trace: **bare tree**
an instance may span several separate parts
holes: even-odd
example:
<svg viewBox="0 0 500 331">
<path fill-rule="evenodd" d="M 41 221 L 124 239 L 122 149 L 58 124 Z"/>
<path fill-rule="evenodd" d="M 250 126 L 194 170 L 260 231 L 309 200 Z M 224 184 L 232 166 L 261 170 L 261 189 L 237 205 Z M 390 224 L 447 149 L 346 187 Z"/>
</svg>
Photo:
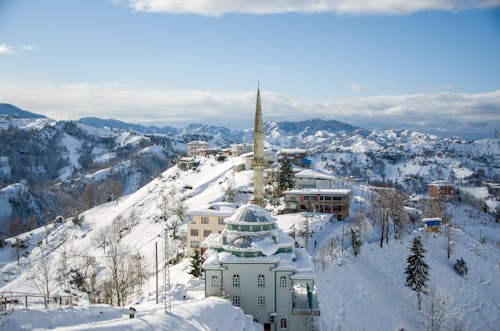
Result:
<svg viewBox="0 0 500 331">
<path fill-rule="evenodd" d="M 389 188 L 384 188 L 375 193 L 372 197 L 372 211 L 373 215 L 378 221 L 380 225 L 380 247 L 383 248 L 383 244 L 384 238 L 387 244 L 388 243 L 389 235 L 390 220 L 392 220 L 393 224 L 394 239 L 398 239 L 404 223 L 406 220 L 406 215 L 404 212 L 404 203 L 406 199 L 405 195 L 395 189 Z"/>
<path fill-rule="evenodd" d="M 126 262 L 123 251 L 119 243 L 115 242 L 112 242 L 109 249 L 108 254 L 107 265 L 107 269 L 109 276 L 106 286 L 110 286 L 115 297 L 118 306 L 123 306 L 129 293 L 130 289 L 130 283 L 131 273 Z"/>
<path fill-rule="evenodd" d="M 36 265 L 32 270 L 33 283 L 38 292 L 44 297 L 44 301 L 46 308 L 50 299 L 52 274 L 52 265 L 48 255 L 43 255 Z"/>
<path fill-rule="evenodd" d="M 161 197 L 159 203 L 157 207 L 159 208 L 161 213 L 159 217 L 166 225 L 167 229 L 171 231 L 173 239 L 177 239 L 177 231 L 179 226 L 184 222 L 187 215 L 187 207 L 184 202 L 180 193 L 174 188 L 170 186 L 164 193 Z"/>
<path fill-rule="evenodd" d="M 460 315 L 458 310 L 453 306 L 453 301 L 451 296 L 443 290 L 439 288 L 433 290 L 431 295 L 429 299 L 426 303 L 424 314 L 426 317 L 426 330 L 431 331 L 438 331 L 444 328 L 449 329 L 448 327 L 445 327 L 446 322 L 452 319 L 454 320 Z"/>
</svg>

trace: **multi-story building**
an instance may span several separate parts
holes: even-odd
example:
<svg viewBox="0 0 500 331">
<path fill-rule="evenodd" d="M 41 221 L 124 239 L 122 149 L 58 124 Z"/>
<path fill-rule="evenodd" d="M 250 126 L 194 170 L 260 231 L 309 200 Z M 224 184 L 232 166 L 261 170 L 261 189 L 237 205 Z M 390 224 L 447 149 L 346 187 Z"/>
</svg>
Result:
<svg viewBox="0 0 500 331">
<path fill-rule="evenodd" d="M 313 188 L 322 189 L 330 189 L 333 187 L 334 177 L 325 173 L 310 169 L 306 169 L 299 172 L 294 175 L 295 179 L 295 187 L 299 189 Z"/>
<path fill-rule="evenodd" d="M 225 227 L 224 219 L 231 216 L 238 207 L 236 204 L 227 202 L 216 202 L 199 209 L 189 211 L 188 214 L 190 221 L 188 224 L 187 243 L 188 249 L 188 253 L 191 257 L 195 249 L 199 249 L 202 242 L 212 233 L 221 233 Z"/>
<path fill-rule="evenodd" d="M 205 254 L 206 260 L 203 265 L 205 278 L 205 296 L 220 296 L 229 299 L 233 305 L 241 307 L 246 314 L 252 314 L 253 318 L 264 325 L 264 330 L 311 330 L 317 327 L 315 319 L 320 313 L 314 281 L 314 272 L 304 265 L 309 265 L 305 259 L 309 259 L 308 254 L 296 254 L 293 239 L 276 226 L 276 220 L 262 207 L 248 204 L 239 208 L 232 217 L 226 219 L 226 227 L 220 235 L 211 235 L 203 245 L 209 247 Z"/>
<path fill-rule="evenodd" d="M 210 147 L 210 145 L 208 142 L 202 141 L 192 141 L 187 144 L 187 155 L 190 156 L 195 156 L 199 155 L 200 150 L 206 149 Z"/>
<path fill-rule="evenodd" d="M 290 190 L 283 192 L 286 206 L 285 212 L 292 213 L 304 211 L 327 213 L 333 214 L 337 220 L 344 220 L 349 214 L 349 200 L 351 191 L 348 189 L 298 189 L 296 190 Z"/>
<path fill-rule="evenodd" d="M 231 144 L 230 147 L 231 156 L 239 156 L 246 153 L 253 152 L 253 145 L 251 144 L 241 143 L 239 144 Z"/>
<path fill-rule="evenodd" d="M 443 180 L 438 180 L 440 181 L 435 181 L 429 184 L 429 197 L 441 200 L 452 198 L 454 196 L 455 192 L 453 184 Z"/>
</svg>

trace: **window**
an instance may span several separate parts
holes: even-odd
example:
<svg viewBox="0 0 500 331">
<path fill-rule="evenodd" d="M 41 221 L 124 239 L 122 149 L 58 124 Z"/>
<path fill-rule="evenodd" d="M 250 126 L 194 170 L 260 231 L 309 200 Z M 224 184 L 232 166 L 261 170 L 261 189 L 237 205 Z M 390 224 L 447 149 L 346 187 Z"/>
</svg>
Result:
<svg viewBox="0 0 500 331">
<path fill-rule="evenodd" d="M 235 306 L 239 307 L 240 305 L 240 296 L 233 296 L 232 299 L 232 304 Z"/>
<path fill-rule="evenodd" d="M 236 275 L 233 275 L 233 282 L 232 280 L 233 287 L 240 287 L 240 276 L 238 274 L 234 274 Z"/>
<path fill-rule="evenodd" d="M 258 275 L 257 286 L 260 287 L 265 287 L 265 279 L 264 275 L 260 274 Z"/>
<path fill-rule="evenodd" d="M 287 320 L 284 318 L 283 317 L 280 321 L 280 328 L 282 329 L 286 329 L 287 327 Z"/>
<path fill-rule="evenodd" d="M 191 229 L 191 236 L 198 236 L 198 229 Z"/>
<path fill-rule="evenodd" d="M 282 276 L 280 277 L 279 286 L 282 287 L 287 287 L 287 278 L 286 276 Z"/>
<path fill-rule="evenodd" d="M 305 196 L 303 197 L 304 201 L 309 201 L 310 197 L 309 196 Z"/>
<path fill-rule="evenodd" d="M 200 245 L 199 241 L 191 241 L 190 247 L 191 246 L 193 248 L 198 248 Z"/>
<path fill-rule="evenodd" d="M 223 217 L 219 217 L 218 219 L 218 223 L 219 225 L 223 225 L 224 223 L 224 218 Z"/>
<path fill-rule="evenodd" d="M 205 230 L 203 231 L 204 237 L 208 237 L 211 233 L 211 230 Z"/>
<path fill-rule="evenodd" d="M 218 276 L 214 275 L 211 278 L 211 286 L 214 287 L 218 287 L 219 284 L 218 280 Z"/>
<path fill-rule="evenodd" d="M 258 298 L 257 303 L 258 307 L 265 307 L 265 296 L 258 296 Z"/>
<path fill-rule="evenodd" d="M 208 224 L 209 222 L 209 218 L 205 216 L 202 216 L 201 219 L 201 223 L 204 224 Z"/>
</svg>

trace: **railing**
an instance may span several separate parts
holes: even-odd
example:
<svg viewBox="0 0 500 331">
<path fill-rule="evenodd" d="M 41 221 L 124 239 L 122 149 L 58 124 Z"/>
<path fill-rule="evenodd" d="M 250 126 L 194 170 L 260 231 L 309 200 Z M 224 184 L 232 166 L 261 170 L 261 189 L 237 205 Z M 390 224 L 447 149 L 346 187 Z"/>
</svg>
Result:
<svg viewBox="0 0 500 331">
<path fill-rule="evenodd" d="M 72 305 L 72 297 L 65 295 L 52 295 L 47 298 L 46 296 L 34 293 L 16 292 L 0 292 L 0 313 L 4 313 L 16 309 L 20 309 L 27 308 L 30 306 L 43 306 L 47 307 L 52 306 L 63 306 Z"/>
</svg>

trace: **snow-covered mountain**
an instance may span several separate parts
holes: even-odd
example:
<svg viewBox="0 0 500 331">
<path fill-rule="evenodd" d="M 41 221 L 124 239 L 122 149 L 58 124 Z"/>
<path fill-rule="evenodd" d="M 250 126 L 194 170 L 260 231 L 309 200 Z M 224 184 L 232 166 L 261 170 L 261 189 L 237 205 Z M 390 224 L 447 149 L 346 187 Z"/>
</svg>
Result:
<svg viewBox="0 0 500 331">
<path fill-rule="evenodd" d="M 24 110 L 21 109 L 11 104 L 4 103 L 0 103 L 0 118 L 22 118 L 26 119 L 31 118 L 47 118 L 43 115 L 34 113 Z"/>
<path fill-rule="evenodd" d="M 87 329 L 132 330 L 140 324 L 142 329 L 166 328 L 184 330 L 213 329 L 230 330 L 259 328 L 237 308 L 231 307 L 228 301 L 220 299 L 204 299 L 204 281 L 189 276 L 189 260 L 181 257 L 183 237 L 186 232 L 186 223 L 180 229 L 180 236 L 176 241 L 169 236 L 167 247 L 170 256 L 179 256 L 178 262 L 169 269 L 172 286 L 172 313 L 164 314 L 164 287 L 160 285 L 159 305 L 155 303 L 155 285 L 154 260 L 156 242 L 162 255 L 164 225 L 158 219 L 160 202 L 167 188 L 175 187 L 182 195 L 188 208 L 196 208 L 203 204 L 224 199 L 226 187 L 231 181 L 237 191 L 246 192 L 252 181 L 252 171 L 233 172 L 234 167 L 243 160 L 234 157 L 219 162 L 211 158 L 201 158 L 197 170 L 182 171 L 175 165 L 132 194 L 88 210 L 81 215 L 79 224 L 71 219 L 61 220 L 16 237 L 25 244 L 13 246 L 17 238 L 10 238 L 0 251 L 0 292 L 37 292 L 37 272 L 46 260 L 50 260 L 49 284 L 52 295 L 71 295 L 79 307 L 63 309 L 53 307 L 45 310 L 41 301 L 30 298 L 31 318 L 21 310 L 6 316 L 3 325 L 9 330 L 26 330 L 31 328 L 78 330 Z M 301 214 L 276 215 L 279 227 L 286 231 L 296 229 L 303 230 L 307 219 L 312 233 L 308 250 L 317 268 L 316 284 L 319 295 L 321 330 L 397 330 L 421 330 L 427 327 L 432 293 L 442 293 L 439 312 L 443 314 L 442 329 L 483 330 L 493 328 L 500 323 L 497 307 L 500 290 L 497 261 L 500 257 L 497 243 L 500 239 L 500 229 L 494 218 L 475 207 L 455 202 L 448 204 L 456 225 L 451 260 L 446 259 L 446 237 L 443 233 L 432 234 L 420 231 L 425 249 L 425 260 L 430 267 L 429 295 L 424 295 L 423 311 L 417 310 L 415 293 L 405 286 L 405 267 L 411 241 L 418 231 L 419 224 L 408 223 L 400 239 L 394 240 L 391 231 L 388 243 L 381 249 L 378 243 L 379 229 L 376 219 L 368 216 L 363 220 L 352 216 L 344 222 L 330 222 L 327 215 L 317 214 L 312 217 Z M 89 298 L 104 289 L 103 285 L 109 275 L 112 252 L 111 245 L 116 239 L 119 244 L 119 256 L 124 259 L 141 254 L 149 264 L 146 280 L 141 291 L 137 288 L 127 296 L 126 304 L 134 304 L 138 311 L 138 322 L 129 321 L 123 308 L 98 305 L 87 306 Z M 369 187 L 338 179 L 336 184 L 352 189 L 350 212 L 353 216 L 359 214 L 363 200 L 365 210 L 370 210 L 370 202 L 365 200 L 372 192 Z M 360 229 L 363 244 L 359 257 L 351 252 L 349 235 L 344 240 L 342 234 L 352 226 Z M 460 256 L 466 260 L 470 272 L 464 277 L 457 275 L 451 266 Z M 95 281 L 95 288 L 80 287 L 69 279 L 79 274 L 88 282 Z M 238 201 L 245 202 L 249 197 L 241 194 Z"/>
<path fill-rule="evenodd" d="M 65 206 L 66 210 L 81 209 L 104 201 L 109 197 L 133 192 L 148 181 L 153 176 L 166 169 L 177 155 L 184 152 L 186 143 L 193 140 L 204 140 L 219 146 L 252 141 L 252 129 L 237 130 L 202 124 L 194 124 L 181 128 L 145 126 L 118 121 L 95 118 L 84 118 L 77 121 L 55 121 L 36 114 L 28 118 L 15 118 L 14 114 L 24 115 L 23 111 L 10 112 L 9 117 L 0 119 L 0 190 L 6 190 L 8 185 L 20 183 L 28 187 L 34 195 L 33 201 L 43 202 L 43 209 L 39 206 L 33 210 L 49 210 L 47 215 L 34 214 L 42 222 L 64 212 L 60 206 Z M 327 171 L 339 176 L 352 177 L 364 182 L 389 182 L 412 193 L 425 193 L 429 182 L 443 179 L 475 187 L 481 186 L 484 181 L 500 181 L 500 139 L 495 138 L 472 141 L 457 137 L 445 138 L 403 129 L 369 130 L 358 128 L 342 122 L 315 119 L 298 122 L 265 122 L 265 139 L 267 147 L 277 149 L 284 147 L 303 148 L 308 151 L 316 169 Z M 82 195 L 87 191 L 88 195 L 93 191 L 103 192 L 101 197 L 82 206 Z M 25 198 L 3 201 L 12 206 L 6 210 L 15 211 L 15 205 L 24 205 Z M 0 224 L 8 221 L 12 214 L 0 214 Z M 4 191 L 0 196 L 11 196 Z"/>
<path fill-rule="evenodd" d="M 40 225 L 60 214 L 67 215 L 116 198 L 124 194 L 132 193 L 170 166 L 173 159 L 185 150 L 185 144 L 173 136 L 159 135 L 144 135 L 129 131 L 99 128 L 72 121 L 56 121 L 45 118 L 3 119 L 0 123 L 0 204 L 5 207 L 0 213 L 0 232 L 4 234 L 9 232 L 6 225 L 14 219 L 20 219 L 25 226 L 28 222 Z M 21 195 L 19 187 L 24 188 Z"/>
</svg>

